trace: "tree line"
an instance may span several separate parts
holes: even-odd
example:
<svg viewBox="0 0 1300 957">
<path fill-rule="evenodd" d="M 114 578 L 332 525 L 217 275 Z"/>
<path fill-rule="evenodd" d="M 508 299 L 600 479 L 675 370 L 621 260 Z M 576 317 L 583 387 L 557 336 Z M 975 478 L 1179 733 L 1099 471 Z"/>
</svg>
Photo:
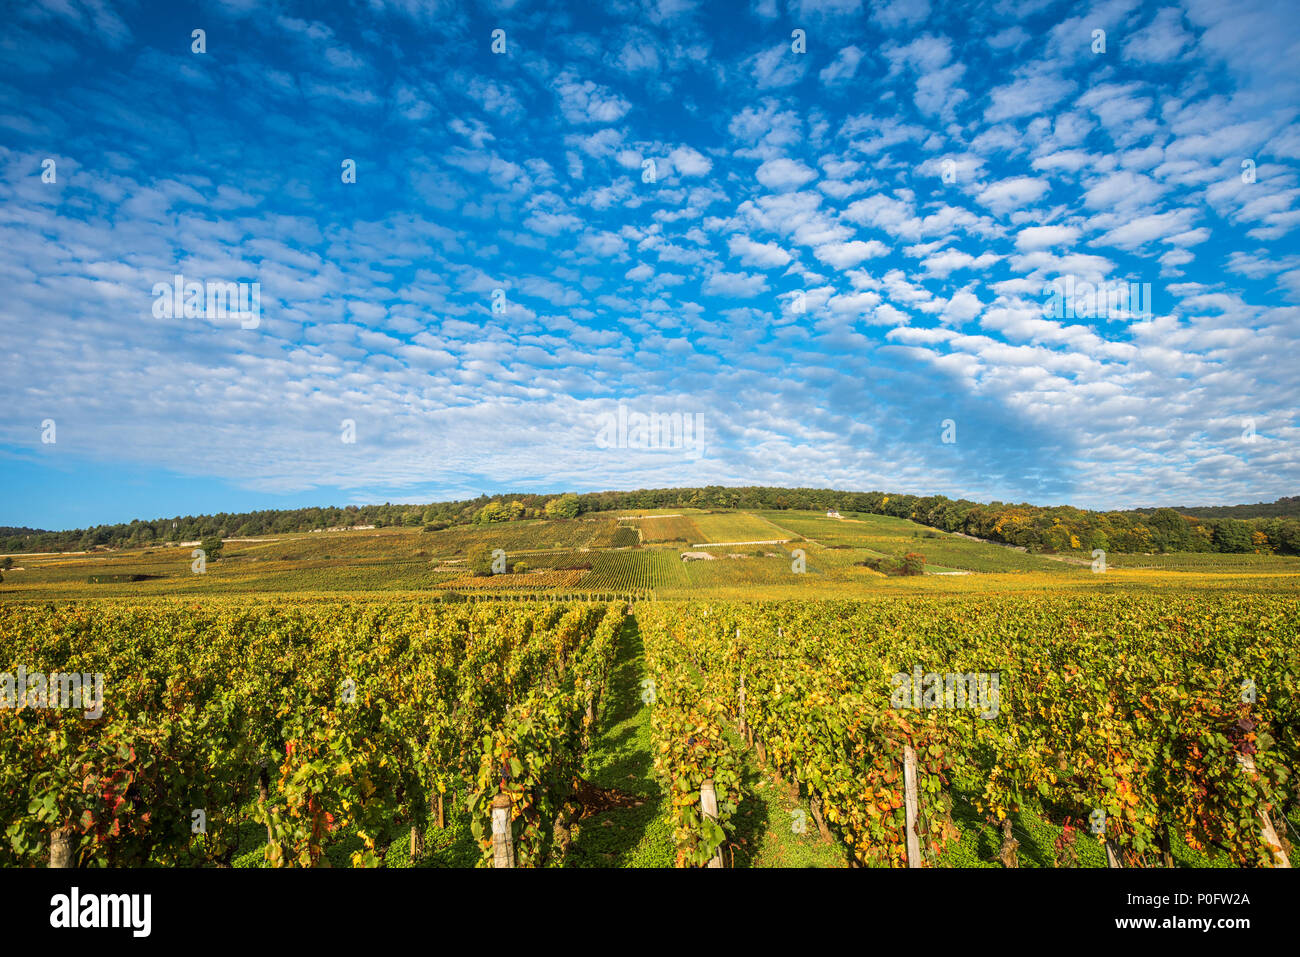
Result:
<svg viewBox="0 0 1300 957">
<path fill-rule="evenodd" d="M 492 524 L 542 518 L 571 519 L 583 514 L 620 510 L 689 508 L 767 510 L 810 510 L 893 516 L 940 529 L 1043 552 L 1102 549 L 1117 552 L 1199 552 L 1300 554 L 1300 498 L 1281 499 L 1268 505 L 1184 510 L 1169 508 L 1101 512 L 1065 506 L 1050 507 L 878 492 L 850 492 L 821 489 L 710 486 L 706 487 L 554 494 L 506 494 L 424 505 L 396 504 L 288 509 L 165 518 L 64 531 L 0 527 L 0 551 L 12 552 L 92 550 L 98 548 L 126 548 L 214 538 L 253 537 L 357 526 L 422 528 L 432 532 L 457 525 Z"/>
</svg>

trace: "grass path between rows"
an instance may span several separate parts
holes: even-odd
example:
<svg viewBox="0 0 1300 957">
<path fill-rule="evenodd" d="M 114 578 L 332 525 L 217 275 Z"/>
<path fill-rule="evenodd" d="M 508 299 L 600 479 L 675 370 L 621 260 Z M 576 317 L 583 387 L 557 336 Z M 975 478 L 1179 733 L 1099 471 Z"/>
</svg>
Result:
<svg viewBox="0 0 1300 957">
<path fill-rule="evenodd" d="M 573 841 L 562 863 L 567 867 L 673 867 L 675 855 L 665 795 L 653 778 L 650 718 L 651 707 L 642 701 L 642 683 L 646 678 L 643 645 L 635 619 L 630 616 L 624 625 L 606 699 L 600 715 L 599 730 L 588 757 L 587 779 L 597 785 L 641 796 L 644 802 L 638 807 L 612 808 L 583 819 L 572 831 Z"/>
<path fill-rule="evenodd" d="M 563 866 L 580 867 L 672 867 L 675 859 L 668 805 L 663 791 L 652 775 L 651 706 L 642 700 L 643 682 L 647 679 L 642 642 L 634 616 L 625 625 L 598 734 L 590 753 L 587 777 L 593 783 L 641 796 L 645 802 L 639 807 L 614 808 L 584 819 L 577 828 Z M 806 802 L 788 785 L 778 783 L 771 773 L 759 768 L 752 751 L 745 750 L 745 781 L 750 797 L 741 804 L 734 822 L 734 840 L 724 851 L 727 867 L 844 867 L 845 859 L 837 847 L 821 838 L 813 822 Z M 732 743 L 742 745 L 738 736 Z"/>
<path fill-rule="evenodd" d="M 816 826 L 806 797 L 801 797 L 797 786 L 776 776 L 770 768 L 760 767 L 753 749 L 744 748 L 744 780 L 748 792 L 736 814 L 734 858 L 725 862 L 728 866 L 762 868 L 846 868 L 847 860 L 844 850 L 835 842 L 822 837 Z M 737 734 L 735 743 L 744 744 Z"/>
</svg>

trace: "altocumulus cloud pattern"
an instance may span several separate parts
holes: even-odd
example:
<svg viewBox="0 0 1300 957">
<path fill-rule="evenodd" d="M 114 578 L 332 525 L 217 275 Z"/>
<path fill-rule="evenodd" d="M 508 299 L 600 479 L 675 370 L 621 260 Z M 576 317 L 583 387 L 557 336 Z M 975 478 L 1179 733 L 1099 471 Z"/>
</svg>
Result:
<svg viewBox="0 0 1300 957">
<path fill-rule="evenodd" d="M 460 4 L 391 0 L 345 3 L 65 3 L 14 6 L 0 28 L 0 323 L 0 445 L 7 516 L 73 525 L 87 506 L 100 521 L 164 510 L 161 489 L 185 480 L 260 498 L 426 501 L 483 492 L 721 484 L 870 488 L 1100 507 L 1257 500 L 1293 493 L 1299 476 L 1295 358 L 1300 353 L 1299 18 L 1286 2 L 1004 0 L 939 5 L 925 0 L 722 3 Z M 703 427 L 689 449 L 597 440 L 619 416 L 678 415 Z M 41 490 L 95 474 L 78 503 L 41 499 Z"/>
</svg>

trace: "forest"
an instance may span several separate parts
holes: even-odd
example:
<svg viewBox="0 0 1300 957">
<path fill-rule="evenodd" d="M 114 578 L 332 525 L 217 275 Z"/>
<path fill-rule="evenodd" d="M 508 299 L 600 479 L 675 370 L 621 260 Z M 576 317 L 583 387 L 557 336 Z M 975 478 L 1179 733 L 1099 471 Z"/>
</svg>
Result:
<svg viewBox="0 0 1300 957">
<path fill-rule="evenodd" d="M 976 502 L 939 496 L 792 488 L 712 486 L 549 495 L 528 493 L 499 495 L 421 505 L 388 503 L 170 517 L 62 531 L 0 527 L 0 552 L 85 551 L 215 538 L 254 537 L 347 527 L 421 527 L 433 532 L 456 525 L 489 524 L 544 518 L 572 518 L 587 512 L 669 508 L 838 511 L 902 517 L 935 528 L 1036 551 L 1197 552 L 1300 554 L 1300 498 L 1292 497 L 1265 504 L 1206 508 L 1165 508 L 1102 512 L 1062 506 Z"/>
</svg>

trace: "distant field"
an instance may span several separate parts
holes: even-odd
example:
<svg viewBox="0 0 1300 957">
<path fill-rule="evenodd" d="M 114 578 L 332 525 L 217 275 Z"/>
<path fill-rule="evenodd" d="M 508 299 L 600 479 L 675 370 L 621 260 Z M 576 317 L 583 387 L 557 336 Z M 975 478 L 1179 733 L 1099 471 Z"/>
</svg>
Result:
<svg viewBox="0 0 1300 957">
<path fill-rule="evenodd" d="M 1266 571 L 1295 573 L 1300 571 L 1300 557 L 1250 554 L 1193 553 L 1148 554 L 1129 554 L 1107 553 L 1106 562 L 1110 567 L 1128 569 L 1159 569 L 1177 571 Z"/>
<path fill-rule="evenodd" d="M 1093 574 L 1085 562 L 1056 560 L 935 531 L 904 520 L 879 516 L 851 516 L 839 521 L 814 512 L 706 513 L 583 517 L 573 520 L 544 520 L 427 532 L 412 527 L 272 536 L 274 541 L 226 542 L 221 560 L 209 563 L 204 575 L 191 571 L 191 547 L 162 547 L 75 555 L 21 556 L 0 585 L 0 600 L 174 596 L 183 598 L 266 594 L 355 596 L 390 593 L 572 593 L 634 591 L 663 598 L 866 598 L 890 594 L 977 594 L 1015 592 L 1219 589 L 1285 590 L 1300 581 L 1300 559 L 1257 555 L 1109 555 L 1107 574 Z M 475 544 L 504 550 L 511 570 L 522 562 L 525 572 L 482 578 L 469 576 L 465 556 Z M 885 577 L 861 563 L 915 551 L 925 556 L 927 575 L 914 578 Z M 681 562 L 685 550 L 709 552 L 716 560 Z M 804 552 L 805 573 L 793 571 L 793 550 Z M 784 544 L 700 544 L 775 540 L 792 539 Z"/>
<path fill-rule="evenodd" d="M 686 515 L 676 517 L 647 517 L 634 522 L 625 520 L 625 524 L 637 525 L 641 530 L 644 544 L 675 542 L 689 544 L 700 540 L 702 533 L 693 520 Z"/>
<path fill-rule="evenodd" d="M 783 555 L 778 558 L 756 557 L 730 558 L 724 557 L 714 561 L 699 561 L 686 563 L 684 567 L 692 588 L 705 590 L 720 587 L 741 586 L 762 588 L 773 585 L 787 586 L 799 584 L 804 577 L 792 574 L 790 558 Z"/>
<path fill-rule="evenodd" d="M 439 557 L 462 556 L 474 545 L 485 544 L 511 552 L 542 548 L 569 549 L 587 547 L 608 547 L 618 525 L 611 516 L 568 520 L 514 522 L 483 526 L 456 527 L 433 533 L 421 533 L 431 553 Z"/>
<path fill-rule="evenodd" d="M 790 536 L 755 513 L 737 513 L 720 513 L 696 516 L 693 521 L 701 536 L 691 544 L 763 541 L 783 539 Z"/>
<path fill-rule="evenodd" d="M 478 591 L 525 590 L 572 589 L 588 572 L 581 570 L 544 570 L 542 571 L 508 574 L 499 576 L 485 577 L 468 576 L 452 579 L 442 583 L 442 587 L 458 590 L 467 589 Z"/>
<path fill-rule="evenodd" d="M 689 583 L 683 572 L 682 563 L 674 551 L 635 551 L 600 554 L 596 556 L 590 573 L 577 583 L 579 588 L 598 591 L 649 590 L 682 586 Z"/>
<path fill-rule="evenodd" d="M 550 569 L 571 570 L 588 570 L 592 564 L 594 552 L 590 550 L 546 549 L 531 549 L 507 552 L 507 559 L 512 569 L 516 563 L 525 564 L 530 571 Z M 440 567 L 455 567 L 449 565 Z"/>
<path fill-rule="evenodd" d="M 1037 571 L 1054 574 L 1074 571 L 1068 565 L 1039 556 L 1031 555 L 995 544 L 976 541 L 929 528 L 907 520 L 887 516 L 851 515 L 841 519 L 828 518 L 822 514 L 802 512 L 761 512 L 772 523 L 827 546 L 847 545 L 897 557 L 909 552 L 924 554 L 927 565 L 941 569 L 995 572 Z"/>
</svg>

